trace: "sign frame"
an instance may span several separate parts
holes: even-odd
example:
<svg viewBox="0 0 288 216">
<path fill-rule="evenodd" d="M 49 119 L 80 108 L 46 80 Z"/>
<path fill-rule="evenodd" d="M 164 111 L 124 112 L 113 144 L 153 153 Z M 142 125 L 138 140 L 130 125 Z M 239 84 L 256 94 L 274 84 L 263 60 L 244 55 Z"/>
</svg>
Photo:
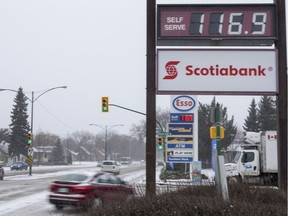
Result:
<svg viewBox="0 0 288 216">
<path fill-rule="evenodd" d="M 190 49 L 181 49 L 157 49 L 157 74 L 156 90 L 157 94 L 181 95 L 179 94 L 205 95 L 276 95 L 279 91 L 278 76 L 278 53 L 277 49 L 266 49 L 262 48 L 256 49 L 243 49 L 237 48 L 227 49 Z M 269 76 L 262 76 L 262 81 L 256 80 L 257 76 L 247 76 L 245 80 L 241 79 L 245 76 L 240 75 L 240 70 L 242 67 L 247 68 L 252 71 L 253 67 L 258 67 L 259 64 L 267 65 L 267 70 L 272 68 L 274 73 L 270 72 Z M 194 75 L 196 73 L 187 75 L 188 72 L 187 65 L 193 69 L 199 69 L 198 72 L 205 69 L 206 74 Z M 234 66 L 238 68 L 238 74 L 232 76 L 231 74 Z M 167 67 L 174 68 L 174 75 L 169 74 Z M 228 71 L 228 76 L 221 74 L 222 68 L 224 71 L 225 67 Z M 212 74 L 211 69 L 220 73 L 218 75 Z M 206 81 L 209 77 L 209 83 Z M 229 68 L 231 64 L 232 69 Z"/>
<path fill-rule="evenodd" d="M 268 4 L 179 4 L 157 4 L 157 46 L 179 46 L 183 45 L 206 46 L 220 45 L 229 46 L 239 46 L 244 45 L 255 46 L 272 45 L 278 38 L 277 23 L 276 4 L 266 3 Z M 239 29 L 240 33 L 236 34 L 231 31 L 231 35 L 227 32 L 228 24 L 231 25 L 231 14 L 236 15 L 241 12 L 243 13 L 241 26 Z M 261 10 L 263 15 L 266 11 L 265 23 L 263 28 L 265 32 L 261 35 L 257 34 L 252 34 L 252 31 L 258 23 L 254 24 L 255 20 L 259 18 L 254 18 L 254 14 L 261 15 Z M 215 21 L 212 22 L 212 14 L 214 14 L 218 17 L 216 21 L 222 23 L 220 27 L 221 31 L 213 34 L 209 31 L 216 29 L 209 26 L 215 25 Z M 192 13 L 199 16 L 202 13 L 201 20 L 195 22 L 192 20 Z M 196 28 L 195 26 L 201 26 L 201 32 L 193 34 L 190 30 Z M 222 13 L 222 17 L 219 18 L 219 13 Z M 240 19 L 236 17 L 236 22 Z"/>
</svg>

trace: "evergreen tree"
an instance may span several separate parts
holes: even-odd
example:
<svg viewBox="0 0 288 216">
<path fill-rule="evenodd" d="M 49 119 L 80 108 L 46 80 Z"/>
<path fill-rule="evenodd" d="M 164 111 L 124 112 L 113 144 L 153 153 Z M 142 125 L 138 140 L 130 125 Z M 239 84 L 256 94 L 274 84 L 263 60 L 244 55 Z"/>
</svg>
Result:
<svg viewBox="0 0 288 216">
<path fill-rule="evenodd" d="M 55 162 L 63 162 L 64 160 L 64 153 L 63 148 L 61 144 L 60 140 L 58 137 L 56 144 L 56 148 L 53 149 L 52 153 L 54 161 Z"/>
<path fill-rule="evenodd" d="M 199 101 L 198 114 L 198 146 L 199 160 L 201 160 L 204 166 L 206 160 L 207 162 L 211 161 L 211 145 L 210 132 L 210 128 L 212 125 L 212 123 L 210 121 L 210 106 L 206 104 L 201 104 Z"/>
<path fill-rule="evenodd" d="M 27 141 L 28 133 L 30 129 L 28 121 L 27 106 L 29 105 L 26 102 L 28 98 L 24 95 L 23 91 L 24 90 L 20 87 L 14 100 L 15 104 L 13 105 L 13 109 L 11 113 L 11 119 L 12 123 L 8 126 L 10 126 L 11 133 L 10 138 L 10 144 L 8 150 L 9 156 L 12 157 L 16 156 L 19 160 L 20 154 L 28 156 L 27 155 L 28 149 L 28 145 Z"/>
<path fill-rule="evenodd" d="M 198 138 L 199 160 L 204 161 L 211 161 L 212 150 L 211 149 L 211 141 L 212 143 L 210 136 L 210 127 L 214 125 L 213 124 L 210 120 L 210 111 L 212 107 L 216 107 L 216 98 L 214 97 L 210 105 L 204 104 L 199 103 L 198 114 Z M 231 143 L 234 139 L 237 133 L 237 128 L 234 124 L 234 115 L 229 121 L 227 112 L 227 108 L 225 107 L 221 104 L 220 107 L 222 111 L 222 120 L 221 124 L 224 128 L 225 130 L 225 134 L 224 139 L 221 140 L 221 146 L 223 150 L 227 150 L 227 148 Z"/>
<path fill-rule="evenodd" d="M 262 96 L 258 105 L 259 109 L 258 114 L 259 130 L 261 131 L 272 130 L 276 130 L 277 126 L 276 121 L 277 121 L 276 116 L 276 107 L 275 102 L 271 96 Z"/>
<path fill-rule="evenodd" d="M 254 98 L 253 98 L 249 108 L 248 111 L 248 115 L 245 120 L 244 126 L 243 127 L 244 131 L 259 132 L 258 115 L 258 111 L 256 103 Z"/>
</svg>

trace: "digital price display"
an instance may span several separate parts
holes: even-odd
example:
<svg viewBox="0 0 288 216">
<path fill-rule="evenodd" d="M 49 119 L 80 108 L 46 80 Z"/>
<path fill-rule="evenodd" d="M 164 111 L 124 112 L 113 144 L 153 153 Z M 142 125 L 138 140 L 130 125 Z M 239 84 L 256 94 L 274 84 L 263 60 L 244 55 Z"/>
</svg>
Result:
<svg viewBox="0 0 288 216">
<path fill-rule="evenodd" d="M 276 39 L 276 9 L 274 4 L 258 5 L 187 5 L 158 5 L 158 39 L 205 39 L 216 40 L 235 39 L 239 40 L 246 39 Z"/>
<path fill-rule="evenodd" d="M 170 113 L 170 122 L 181 123 L 193 123 L 194 121 L 194 115 L 193 113 L 189 114 L 174 113 Z"/>
</svg>

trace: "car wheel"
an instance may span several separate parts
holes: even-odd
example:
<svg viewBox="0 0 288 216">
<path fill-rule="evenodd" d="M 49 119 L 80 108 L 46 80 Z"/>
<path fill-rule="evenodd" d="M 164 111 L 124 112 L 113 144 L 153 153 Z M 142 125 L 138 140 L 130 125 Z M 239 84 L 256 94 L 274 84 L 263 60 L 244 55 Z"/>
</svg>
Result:
<svg viewBox="0 0 288 216">
<path fill-rule="evenodd" d="M 4 178 L 5 177 L 1 176 L 0 180 L 3 180 Z"/>
<path fill-rule="evenodd" d="M 56 209 L 59 210 L 63 209 L 64 206 L 63 205 L 55 204 Z"/>
</svg>

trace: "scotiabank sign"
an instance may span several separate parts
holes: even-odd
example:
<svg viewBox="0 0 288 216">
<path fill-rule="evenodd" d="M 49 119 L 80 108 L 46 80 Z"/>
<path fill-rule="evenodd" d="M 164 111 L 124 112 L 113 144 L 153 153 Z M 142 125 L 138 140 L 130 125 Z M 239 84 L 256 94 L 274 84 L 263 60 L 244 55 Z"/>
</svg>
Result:
<svg viewBox="0 0 288 216">
<path fill-rule="evenodd" d="M 211 49 L 190 50 L 170 49 L 158 49 L 157 54 L 157 93 L 184 94 L 182 93 L 203 94 L 257 94 L 261 95 L 264 93 L 273 94 L 278 92 L 278 88 L 277 79 L 278 75 L 277 68 L 277 52 L 273 49 L 246 50 L 246 49 L 224 49 L 219 50 Z"/>
</svg>

